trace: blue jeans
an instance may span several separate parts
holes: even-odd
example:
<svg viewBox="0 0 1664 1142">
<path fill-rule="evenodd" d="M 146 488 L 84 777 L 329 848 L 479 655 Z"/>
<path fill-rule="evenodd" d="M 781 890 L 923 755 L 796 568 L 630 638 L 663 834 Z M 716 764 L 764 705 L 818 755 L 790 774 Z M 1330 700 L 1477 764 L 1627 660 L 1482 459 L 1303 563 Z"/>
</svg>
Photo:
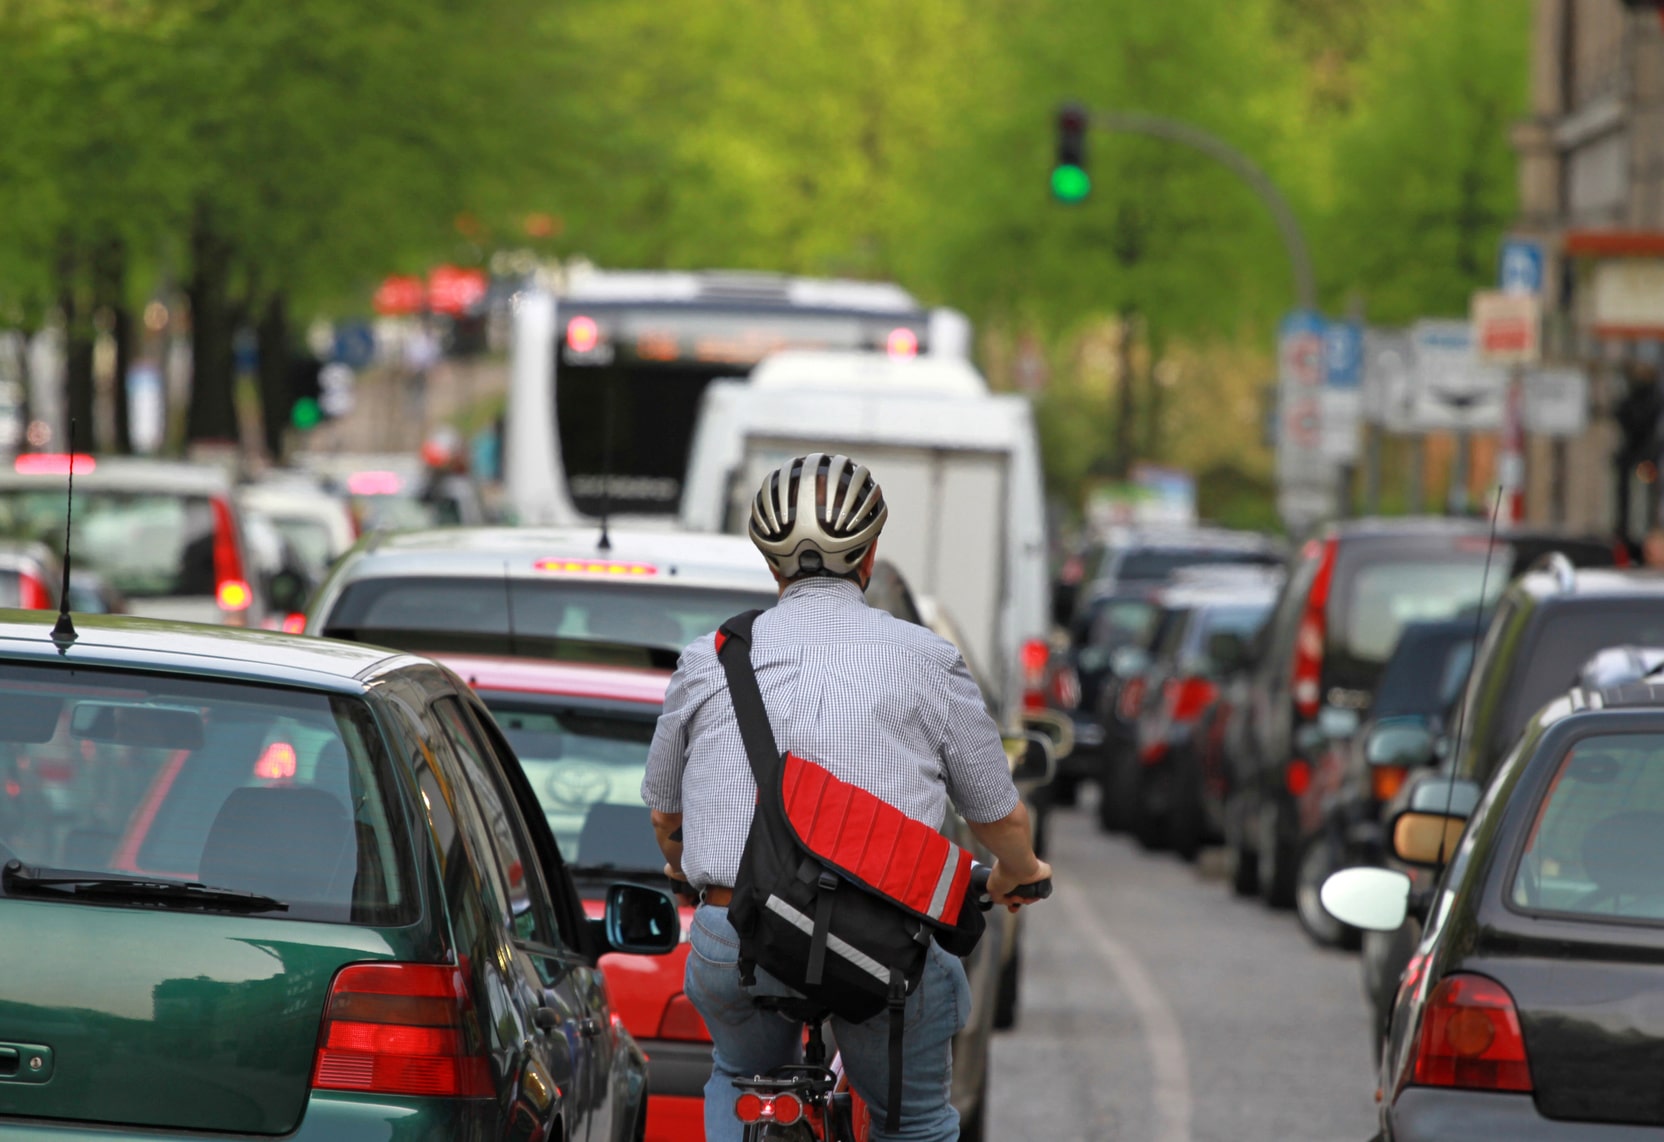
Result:
<svg viewBox="0 0 1664 1142">
<path fill-rule="evenodd" d="M 970 991 L 961 960 L 932 945 L 924 975 L 906 1004 L 901 1129 L 893 1135 L 882 1132 L 889 1088 L 888 1013 L 861 1024 L 833 1018 L 830 1022 L 850 1082 L 872 1111 L 874 1142 L 957 1142 L 959 1118 L 950 1103 L 953 1036 L 966 1024 L 970 1009 Z M 760 969 L 755 987 L 742 987 L 737 969 L 739 940 L 723 908 L 702 904 L 693 920 L 685 982 L 686 994 L 706 1022 L 714 1041 L 713 1072 L 705 1090 L 706 1142 L 740 1142 L 743 1130 L 733 1110 L 738 1093 L 730 1080 L 767 1073 L 779 1066 L 802 1060 L 802 1025 L 754 1005 L 754 996 L 794 994 Z"/>
</svg>

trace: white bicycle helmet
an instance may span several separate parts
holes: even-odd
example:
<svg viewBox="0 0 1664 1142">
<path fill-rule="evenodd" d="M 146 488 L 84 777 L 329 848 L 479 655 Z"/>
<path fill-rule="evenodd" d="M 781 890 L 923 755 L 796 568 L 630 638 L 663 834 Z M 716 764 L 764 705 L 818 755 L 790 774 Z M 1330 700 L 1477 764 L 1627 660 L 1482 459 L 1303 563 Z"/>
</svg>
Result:
<svg viewBox="0 0 1664 1142">
<path fill-rule="evenodd" d="M 844 456 L 815 453 L 795 458 L 766 476 L 753 503 L 748 531 L 752 540 L 782 579 L 815 575 L 853 576 L 886 522 L 888 511 L 880 488 L 867 468 Z"/>
</svg>

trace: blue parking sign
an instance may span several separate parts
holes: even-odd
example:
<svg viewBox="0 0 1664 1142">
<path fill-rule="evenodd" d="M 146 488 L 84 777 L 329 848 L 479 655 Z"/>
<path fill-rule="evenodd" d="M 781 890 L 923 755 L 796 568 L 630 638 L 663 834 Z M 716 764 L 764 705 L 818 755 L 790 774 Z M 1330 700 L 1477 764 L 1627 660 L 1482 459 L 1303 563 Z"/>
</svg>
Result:
<svg viewBox="0 0 1664 1142">
<path fill-rule="evenodd" d="M 1329 322 L 1324 332 L 1324 358 L 1325 382 L 1329 387 L 1339 389 L 1355 389 L 1361 384 L 1363 368 L 1363 340 L 1362 329 L 1356 321 Z"/>
<path fill-rule="evenodd" d="M 1544 254 L 1541 242 L 1523 238 L 1511 237 L 1503 242 L 1499 262 L 1499 285 L 1502 292 L 1534 295 L 1543 292 Z"/>
</svg>

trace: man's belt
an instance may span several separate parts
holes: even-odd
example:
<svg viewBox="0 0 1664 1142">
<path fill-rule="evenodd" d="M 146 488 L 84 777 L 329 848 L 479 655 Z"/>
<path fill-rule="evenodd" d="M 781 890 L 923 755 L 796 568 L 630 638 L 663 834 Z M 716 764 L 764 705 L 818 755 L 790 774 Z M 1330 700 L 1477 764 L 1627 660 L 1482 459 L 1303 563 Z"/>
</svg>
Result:
<svg viewBox="0 0 1664 1142">
<path fill-rule="evenodd" d="M 729 887 L 712 885 L 703 889 L 700 898 L 701 903 L 718 907 L 728 907 L 731 901 L 733 890 Z"/>
</svg>

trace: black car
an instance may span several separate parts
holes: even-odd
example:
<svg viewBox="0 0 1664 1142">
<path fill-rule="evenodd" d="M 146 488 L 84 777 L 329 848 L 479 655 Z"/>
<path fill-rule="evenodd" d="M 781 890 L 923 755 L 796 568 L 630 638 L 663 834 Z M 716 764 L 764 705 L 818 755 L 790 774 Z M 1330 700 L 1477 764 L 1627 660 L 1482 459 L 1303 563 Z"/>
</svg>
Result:
<svg viewBox="0 0 1664 1142">
<path fill-rule="evenodd" d="M 1320 944 L 1355 946 L 1359 934 L 1340 926 L 1318 901 L 1319 887 L 1330 873 L 1341 868 L 1382 862 L 1380 811 L 1410 777 L 1410 767 L 1395 749 L 1406 733 L 1421 730 L 1433 734 L 1442 747 L 1449 714 L 1467 680 L 1482 616 L 1406 625 L 1384 669 L 1372 703 L 1359 730 L 1343 754 L 1345 766 L 1340 789 L 1323 804 L 1324 826 L 1306 841 L 1300 859 L 1295 912 L 1305 931 Z"/>
<path fill-rule="evenodd" d="M 1478 649 L 1459 712 L 1453 717 L 1450 735 L 1461 738 L 1446 768 L 1484 788 L 1542 705 L 1578 681 L 1591 657 L 1606 647 L 1628 644 L 1664 645 L 1664 573 L 1574 568 L 1564 556 L 1550 555 L 1512 584 L 1500 600 Z M 1421 934 L 1412 917 L 1401 930 L 1392 933 L 1366 932 L 1363 938 L 1365 987 L 1381 1020 Z M 1438 772 L 1425 770 L 1414 774 L 1382 812 L 1388 816 L 1400 810 L 1422 782 L 1440 780 Z"/>
<path fill-rule="evenodd" d="M 1175 585 L 1158 593 L 1162 615 L 1136 718 L 1134 747 L 1121 761 L 1114 795 L 1123 801 L 1133 834 L 1145 848 L 1166 848 L 1178 833 L 1178 846 L 1185 855 L 1193 855 L 1205 837 L 1200 825 L 1203 778 L 1197 736 L 1205 715 L 1219 697 L 1219 682 L 1240 662 L 1266 620 L 1275 597 L 1275 584 L 1262 580 L 1231 584 Z"/>
<path fill-rule="evenodd" d="M 1394 998 L 1379 1077 L 1381 1138 L 1402 1142 L 1460 1139 L 1652 1139 L 1664 1131 L 1664 772 L 1664 684 L 1647 679 L 1602 690 L 1575 689 L 1552 701 L 1526 723 L 1524 735 L 1507 750 L 1485 792 L 1471 777 L 1424 781 L 1391 824 L 1392 851 L 1403 863 L 1435 870 L 1450 857 L 1437 889 L 1417 886 L 1401 871 L 1365 868 L 1339 873 L 1324 886 L 1324 901 L 1349 923 L 1391 930 L 1407 912 L 1429 926 Z"/>
</svg>

